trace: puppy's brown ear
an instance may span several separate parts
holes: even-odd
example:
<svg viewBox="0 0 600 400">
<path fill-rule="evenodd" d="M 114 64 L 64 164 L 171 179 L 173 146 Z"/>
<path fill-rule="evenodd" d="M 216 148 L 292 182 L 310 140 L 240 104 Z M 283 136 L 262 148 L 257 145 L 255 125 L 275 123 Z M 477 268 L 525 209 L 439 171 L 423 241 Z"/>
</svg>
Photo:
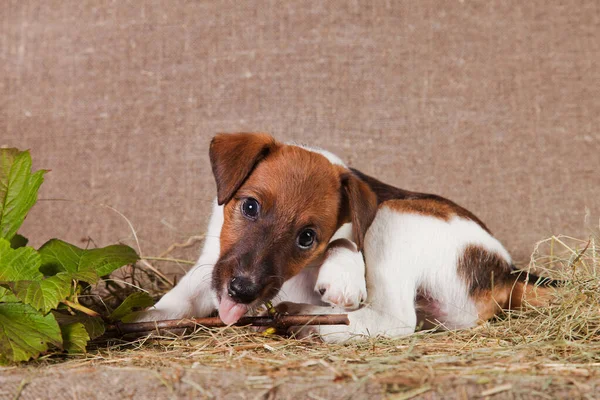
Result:
<svg viewBox="0 0 600 400">
<path fill-rule="evenodd" d="M 368 184 L 363 181 L 351 172 L 341 174 L 343 192 L 342 207 L 342 214 L 345 214 L 345 220 L 352 223 L 353 235 L 353 239 L 359 250 L 362 250 L 364 245 L 364 238 L 367 231 L 374 219 L 377 212 L 377 197 Z"/>
<path fill-rule="evenodd" d="M 228 202 L 250 174 L 258 162 L 276 148 L 277 144 L 274 138 L 267 134 L 263 133 L 236 133 L 232 134 L 217 134 L 211 141 L 209 153 L 212 170 L 216 181 L 217 189 L 217 196 L 218 204 L 221 205 Z"/>
</svg>

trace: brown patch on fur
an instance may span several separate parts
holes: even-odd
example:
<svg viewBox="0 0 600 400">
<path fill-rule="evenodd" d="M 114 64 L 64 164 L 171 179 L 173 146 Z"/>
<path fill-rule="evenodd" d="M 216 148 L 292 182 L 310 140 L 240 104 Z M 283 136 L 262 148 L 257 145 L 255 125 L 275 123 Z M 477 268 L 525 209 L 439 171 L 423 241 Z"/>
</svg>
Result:
<svg viewBox="0 0 600 400">
<path fill-rule="evenodd" d="M 359 251 L 363 249 L 364 241 L 364 237 L 375 217 L 377 212 L 377 197 L 368 184 L 360 179 L 352 173 L 342 172 L 341 175 L 342 185 L 344 189 L 342 197 L 341 207 L 339 215 L 341 219 L 337 222 L 340 226 L 345 222 L 352 222 L 353 239 L 357 246 Z"/>
<path fill-rule="evenodd" d="M 398 211 L 403 212 L 415 213 L 425 215 L 430 215 L 448 221 L 451 217 L 456 216 L 474 221 L 490 234 L 490 231 L 482 221 L 469 211 L 450 200 L 437 195 L 409 191 L 397 188 L 382 182 L 355 169 L 351 169 L 360 179 L 368 184 L 377 197 L 377 201 L 379 205 L 385 203 Z"/>
<path fill-rule="evenodd" d="M 446 221 L 448 221 L 455 216 L 463 217 L 465 216 L 456 212 L 456 208 L 446 203 L 440 202 L 436 200 L 423 198 L 424 199 L 408 199 L 404 200 L 394 199 L 385 201 L 382 205 L 389 207 L 396 211 L 403 213 L 409 213 L 430 216 Z"/>
<path fill-rule="evenodd" d="M 550 305 L 554 297 L 556 288 L 536 286 L 534 284 L 517 281 L 510 285 L 505 285 L 500 287 L 496 287 L 491 290 L 478 292 L 473 298 L 478 312 L 478 316 L 481 321 L 485 321 L 492 318 L 502 310 L 518 310 L 524 308 L 526 304 L 537 307 L 542 307 Z"/>
<path fill-rule="evenodd" d="M 475 245 L 469 245 L 464 250 L 458 261 L 457 271 L 459 275 L 467 284 L 470 294 L 474 295 L 481 291 L 489 290 L 509 284 L 515 281 L 516 275 L 511 274 L 512 269 L 510 263 L 496 253 L 485 249 L 483 247 Z"/>
<path fill-rule="evenodd" d="M 542 307 L 550 305 L 555 297 L 556 289 L 555 287 L 536 286 L 532 281 L 526 282 L 518 281 L 514 286 L 510 298 L 509 309 L 520 309 L 524 307 L 525 303 L 535 307 Z"/>
<path fill-rule="evenodd" d="M 476 306 L 479 320 L 483 322 L 492 318 L 504 309 L 510 309 L 510 300 L 512 287 L 505 285 L 503 286 L 494 288 L 489 290 L 484 290 L 477 292 L 477 294 L 471 296 Z"/>
<path fill-rule="evenodd" d="M 487 250 L 480 246 L 474 245 L 469 245 L 464 250 L 458 261 L 457 271 L 459 275 L 466 283 L 468 287 L 470 296 L 474 300 L 478 312 L 478 316 L 481 321 L 490 319 L 503 309 L 508 308 L 512 286 L 516 280 L 516 276 L 511 275 L 511 265 L 497 253 Z"/>
<path fill-rule="evenodd" d="M 217 134 L 211 141 L 209 153 L 212 169 L 217 185 L 217 192 L 218 204 L 221 205 L 229 201 L 233 195 L 239 188 L 250 174 L 257 163 L 278 146 L 274 139 L 269 134 L 259 133 L 255 134 L 239 133 L 234 134 Z"/>
<path fill-rule="evenodd" d="M 552 297 L 553 288 L 545 287 L 535 287 L 534 282 L 524 283 L 525 274 L 514 274 L 510 264 L 497 254 L 476 245 L 471 245 L 466 247 L 458 262 L 458 273 L 467 284 L 469 289 L 469 293 L 476 305 L 479 319 L 485 321 L 497 315 L 501 310 L 520 309 L 525 301 L 534 306 L 548 305 Z"/>
</svg>

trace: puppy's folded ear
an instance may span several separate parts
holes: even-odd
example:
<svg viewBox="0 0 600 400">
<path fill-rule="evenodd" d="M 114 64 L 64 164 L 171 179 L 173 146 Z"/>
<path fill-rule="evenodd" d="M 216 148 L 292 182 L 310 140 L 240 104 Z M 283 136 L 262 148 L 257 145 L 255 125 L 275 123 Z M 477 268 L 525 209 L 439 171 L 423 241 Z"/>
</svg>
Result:
<svg viewBox="0 0 600 400">
<path fill-rule="evenodd" d="M 366 183 L 350 172 L 341 174 L 343 195 L 342 196 L 342 209 L 341 214 L 343 219 L 352 223 L 353 239 L 359 250 L 362 250 L 364 245 L 364 238 L 367 231 L 374 219 L 377 212 L 378 205 L 376 196 L 367 183 Z"/>
<path fill-rule="evenodd" d="M 217 134 L 211 141 L 209 153 L 212 170 L 216 181 L 217 189 L 217 196 L 218 204 L 221 205 L 228 202 L 250 174 L 258 162 L 275 149 L 278 144 L 273 137 L 264 133 L 235 133 L 233 134 Z"/>
</svg>

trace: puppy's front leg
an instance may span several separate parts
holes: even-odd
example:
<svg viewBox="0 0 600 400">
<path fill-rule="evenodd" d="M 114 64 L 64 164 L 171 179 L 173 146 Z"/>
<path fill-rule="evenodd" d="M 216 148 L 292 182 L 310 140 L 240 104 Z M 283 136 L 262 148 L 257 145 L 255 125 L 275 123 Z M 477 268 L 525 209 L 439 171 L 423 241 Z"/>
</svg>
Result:
<svg viewBox="0 0 600 400">
<path fill-rule="evenodd" d="M 372 304 L 348 313 L 350 325 L 312 325 L 291 327 L 288 332 L 298 338 L 302 338 L 312 335 L 316 335 L 326 343 L 339 343 L 357 340 L 364 340 L 370 337 L 382 336 L 387 337 L 394 337 L 405 336 L 415 332 L 417 319 L 413 301 L 407 297 L 404 305 L 394 309 L 372 308 Z M 277 310 L 283 314 L 297 315 L 334 314 L 343 314 L 345 309 L 338 307 L 318 306 L 314 305 L 283 302 L 276 306 Z"/>
<path fill-rule="evenodd" d="M 217 309 L 217 301 L 211 286 L 213 268 L 218 259 L 220 251 L 220 234 L 223 223 L 223 206 L 218 206 L 215 199 L 212 213 L 208 227 L 202 252 L 196 264 L 181 280 L 178 284 L 160 299 L 155 306 L 139 314 L 134 320 L 139 321 L 147 321 L 196 317 L 206 317 Z"/>
<path fill-rule="evenodd" d="M 358 251 L 357 246 L 351 241 L 352 233 L 352 227 L 349 223 L 343 225 L 334 236 L 328 247 L 325 261 L 321 265 L 315 287 L 315 291 L 321 295 L 321 301 L 346 310 L 354 310 L 359 308 L 367 298 L 365 275 L 365 265 L 362 252 Z"/>
</svg>

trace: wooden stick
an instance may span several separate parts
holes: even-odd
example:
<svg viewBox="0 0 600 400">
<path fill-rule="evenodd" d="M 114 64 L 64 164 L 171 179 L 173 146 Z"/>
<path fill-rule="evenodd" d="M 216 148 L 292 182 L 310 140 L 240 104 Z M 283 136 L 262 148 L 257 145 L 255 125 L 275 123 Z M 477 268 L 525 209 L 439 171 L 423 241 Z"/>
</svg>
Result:
<svg viewBox="0 0 600 400">
<path fill-rule="evenodd" d="M 349 325 L 349 320 L 347 314 L 332 314 L 330 315 L 294 315 L 270 317 L 272 316 L 243 317 L 232 325 L 237 326 L 252 326 L 273 327 L 279 330 L 293 326 L 312 325 Z M 173 320 L 167 320 L 131 323 L 116 323 L 107 327 L 106 333 L 118 334 L 123 335 L 131 333 L 149 332 L 157 330 L 166 330 L 190 328 L 191 329 L 201 326 L 210 328 L 215 327 L 223 327 L 228 326 L 223 323 L 219 317 L 211 317 L 209 318 L 196 318 Z"/>
</svg>

